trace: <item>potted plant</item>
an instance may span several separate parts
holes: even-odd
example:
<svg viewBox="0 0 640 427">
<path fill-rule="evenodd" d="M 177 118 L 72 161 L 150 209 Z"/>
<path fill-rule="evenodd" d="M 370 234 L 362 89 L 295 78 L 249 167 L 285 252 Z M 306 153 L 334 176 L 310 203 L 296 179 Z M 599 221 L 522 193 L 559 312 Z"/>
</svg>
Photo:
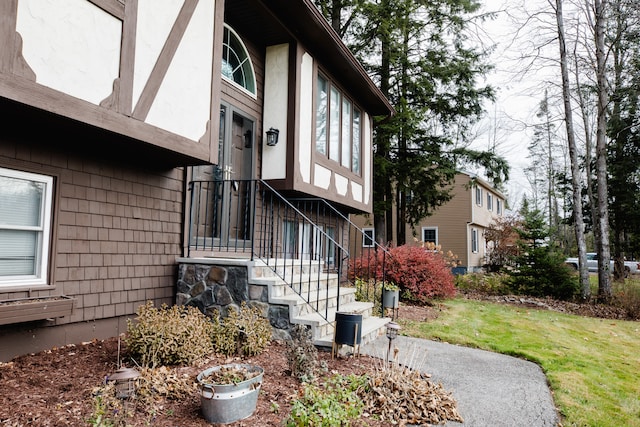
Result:
<svg viewBox="0 0 640 427">
<path fill-rule="evenodd" d="M 209 368 L 201 372 L 196 378 L 201 390 L 201 407 L 204 418 L 211 423 L 226 424 L 249 417 L 254 413 L 257 405 L 258 394 L 262 383 L 264 371 L 260 366 L 248 364 L 227 364 Z"/>
<path fill-rule="evenodd" d="M 383 313 L 386 308 L 389 308 L 395 310 L 399 308 L 399 287 L 394 282 L 390 281 L 383 281 L 382 284 L 382 305 Z"/>
</svg>

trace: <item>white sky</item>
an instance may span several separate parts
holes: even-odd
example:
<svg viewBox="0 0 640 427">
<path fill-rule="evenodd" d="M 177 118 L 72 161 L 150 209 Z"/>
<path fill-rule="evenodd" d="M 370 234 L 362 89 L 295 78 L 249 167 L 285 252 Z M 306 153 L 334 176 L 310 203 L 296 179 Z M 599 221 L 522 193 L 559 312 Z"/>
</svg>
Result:
<svg viewBox="0 0 640 427">
<path fill-rule="evenodd" d="M 523 27 L 513 23 L 519 1 L 484 0 L 484 10 L 498 13 L 496 19 L 487 21 L 478 33 L 478 37 L 484 45 L 496 45 L 490 60 L 496 68 L 487 81 L 496 89 L 496 100 L 494 104 L 487 103 L 487 116 L 478 127 L 476 140 L 472 144 L 473 148 L 488 149 L 495 145 L 496 152 L 506 158 L 511 166 L 510 179 L 505 188 L 511 209 L 517 209 L 524 194 L 531 190 L 523 171 L 529 163 L 527 147 L 531 140 L 533 132 L 531 127 L 540 120 L 535 119 L 538 106 L 544 95 L 544 81 L 557 81 L 560 77 L 559 70 L 551 67 L 523 73 L 531 61 L 520 59 L 531 51 L 532 33 L 535 43 L 542 43 L 554 35 L 532 28 L 540 24 L 540 20 L 534 21 Z M 525 3 L 528 10 L 534 7 L 549 7 L 547 0 L 530 0 Z M 557 56 L 557 41 L 550 41 L 547 50 Z M 516 31 L 520 37 L 514 41 Z"/>
</svg>

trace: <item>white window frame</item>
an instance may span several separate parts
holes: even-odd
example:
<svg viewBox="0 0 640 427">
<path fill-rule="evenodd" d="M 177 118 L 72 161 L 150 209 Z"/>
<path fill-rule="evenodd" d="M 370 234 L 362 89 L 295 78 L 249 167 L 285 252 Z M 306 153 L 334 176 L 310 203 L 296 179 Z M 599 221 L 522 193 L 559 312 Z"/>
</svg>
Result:
<svg viewBox="0 0 640 427">
<path fill-rule="evenodd" d="M 0 288 L 7 287 L 48 285 L 48 277 L 49 259 L 51 244 L 52 211 L 53 189 L 53 177 L 44 175 L 1 168 L 0 169 L 0 175 L 11 178 L 25 180 L 42 184 L 44 187 L 40 208 L 40 223 L 35 226 L 20 226 L 3 223 L 0 219 L 0 230 L 34 231 L 37 235 L 37 241 L 35 251 L 35 274 L 25 275 L 0 276 Z"/>
<path fill-rule="evenodd" d="M 476 204 L 479 206 L 482 206 L 482 189 L 478 186 L 476 186 L 475 195 L 476 200 Z"/>
<path fill-rule="evenodd" d="M 492 211 L 493 209 L 493 197 L 491 193 L 487 192 L 487 210 Z"/>
<path fill-rule="evenodd" d="M 479 251 L 478 233 L 478 229 L 476 228 L 472 228 L 471 231 L 471 249 L 472 253 L 478 253 Z"/>
<path fill-rule="evenodd" d="M 338 164 L 341 168 L 349 170 L 356 175 L 361 176 L 362 170 L 363 119 L 364 115 L 363 111 L 356 103 L 354 99 L 349 97 L 330 77 L 319 71 L 316 77 L 315 132 L 316 142 L 315 140 L 316 153 Z M 323 98 L 320 93 L 320 81 L 326 83 L 323 87 Z"/>
<path fill-rule="evenodd" d="M 421 239 L 423 243 L 426 242 L 425 237 L 425 231 L 430 230 L 436 231 L 435 232 L 435 242 L 432 242 L 436 245 L 438 245 L 439 240 L 439 236 L 438 227 L 430 226 L 424 226 L 426 227 L 422 227 L 421 234 Z"/>
<path fill-rule="evenodd" d="M 238 82 L 226 75 L 222 69 L 221 75 L 224 80 L 232 84 L 253 98 L 257 100 L 257 84 L 254 67 L 249 52 L 242 39 L 233 28 L 226 24 L 224 24 L 224 35 L 223 40 L 225 41 L 223 51 L 223 57 L 225 53 L 224 49 L 230 49 L 241 61 L 240 67 L 244 77 L 245 83 Z M 230 45 L 226 43 L 227 37 L 227 33 L 230 39 L 232 38 L 237 41 L 241 48 L 242 52 L 235 52 Z M 246 82 L 250 82 L 252 89 L 246 87 Z M 248 63 L 248 67 L 246 70 L 241 66 Z M 224 57 L 219 60 L 224 61 Z M 224 68 L 224 62 L 221 67 Z"/>
<path fill-rule="evenodd" d="M 497 214 L 500 215 L 502 214 L 502 204 L 500 199 L 496 199 L 496 206 Z"/>
<path fill-rule="evenodd" d="M 375 229 L 373 228 L 363 228 L 363 236 L 362 247 L 374 247 L 375 241 Z"/>
</svg>

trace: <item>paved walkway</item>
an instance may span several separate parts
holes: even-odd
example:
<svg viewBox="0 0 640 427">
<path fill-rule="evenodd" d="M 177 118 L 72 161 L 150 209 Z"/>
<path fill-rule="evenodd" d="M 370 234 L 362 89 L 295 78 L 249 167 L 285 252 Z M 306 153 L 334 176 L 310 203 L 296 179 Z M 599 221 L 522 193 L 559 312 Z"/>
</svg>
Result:
<svg viewBox="0 0 640 427">
<path fill-rule="evenodd" d="M 458 404 L 458 410 L 465 423 L 449 421 L 445 425 L 451 427 L 459 426 L 478 427 L 524 427 L 559 426 L 560 421 L 545 376 L 539 366 L 533 363 L 516 358 L 486 351 L 432 341 L 401 336 L 393 341 L 392 348 L 398 347 L 399 362 L 430 374 L 432 381 L 441 382 L 445 390 L 450 391 Z M 389 342 L 386 336 L 381 336 L 371 343 L 361 346 L 360 353 L 383 358 L 387 356 Z"/>
</svg>

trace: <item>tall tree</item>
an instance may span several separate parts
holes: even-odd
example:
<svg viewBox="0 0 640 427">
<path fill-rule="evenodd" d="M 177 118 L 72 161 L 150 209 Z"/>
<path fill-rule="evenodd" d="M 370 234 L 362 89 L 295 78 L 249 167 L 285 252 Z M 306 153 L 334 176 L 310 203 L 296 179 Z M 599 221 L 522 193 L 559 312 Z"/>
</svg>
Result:
<svg viewBox="0 0 640 427">
<path fill-rule="evenodd" d="M 351 29 L 344 32 L 355 37 L 347 40 L 354 52 L 367 67 L 385 95 L 396 108 L 396 116 L 376 126 L 374 155 L 374 221 L 378 238 L 385 242 L 391 239 L 392 217 L 397 217 L 398 245 L 406 242 L 405 224 L 414 224 L 432 213 L 435 208 L 450 199 L 451 184 L 461 161 L 468 161 L 480 165 L 488 171 L 488 178 L 498 183 L 508 178 L 508 165 L 505 160 L 491 152 L 481 152 L 453 147 L 457 140 L 466 138 L 471 124 L 483 114 L 483 101 L 493 96 L 492 88 L 477 83 L 491 68 L 485 61 L 485 53 L 465 45 L 465 30 L 472 14 L 478 10 L 479 4 L 472 0 L 444 0 L 436 2 L 425 0 L 370 0 L 359 3 L 360 19 L 351 19 Z M 321 3 L 338 7 L 341 2 L 328 0 Z M 331 10 L 330 6 L 319 10 Z"/>
<path fill-rule="evenodd" d="M 605 34 L 605 23 L 608 0 L 594 0 L 596 74 L 596 89 L 598 97 L 597 110 L 596 149 L 596 172 L 598 221 L 596 225 L 600 239 L 600 243 L 597 248 L 599 264 L 598 269 L 598 295 L 601 299 L 608 300 L 612 297 L 610 262 L 610 250 L 607 172 L 607 107 L 609 102 L 606 69 Z"/>
<path fill-rule="evenodd" d="M 560 58 L 560 64 L 562 79 L 562 91 L 563 95 L 565 123 L 571 164 L 573 196 L 573 202 L 576 240 L 578 248 L 578 254 L 581 294 L 583 299 L 588 299 L 590 296 L 590 287 L 586 259 L 586 244 L 584 234 L 584 223 L 582 209 L 582 205 L 579 162 L 577 152 L 573 122 L 573 112 L 571 104 L 571 98 L 567 52 L 564 27 L 564 22 L 562 4 L 562 0 L 556 0 L 556 18 L 559 44 Z"/>
<path fill-rule="evenodd" d="M 618 280 L 624 280 L 624 259 L 628 252 L 634 250 L 635 236 L 640 225 L 640 165 L 637 161 L 640 154 L 640 137 L 637 125 L 640 121 L 640 41 L 640 14 L 637 1 L 623 0 L 611 0 L 605 43 L 610 47 L 611 82 L 612 86 L 609 112 L 608 131 L 609 196 L 612 253 L 615 260 L 614 277 Z"/>
</svg>

